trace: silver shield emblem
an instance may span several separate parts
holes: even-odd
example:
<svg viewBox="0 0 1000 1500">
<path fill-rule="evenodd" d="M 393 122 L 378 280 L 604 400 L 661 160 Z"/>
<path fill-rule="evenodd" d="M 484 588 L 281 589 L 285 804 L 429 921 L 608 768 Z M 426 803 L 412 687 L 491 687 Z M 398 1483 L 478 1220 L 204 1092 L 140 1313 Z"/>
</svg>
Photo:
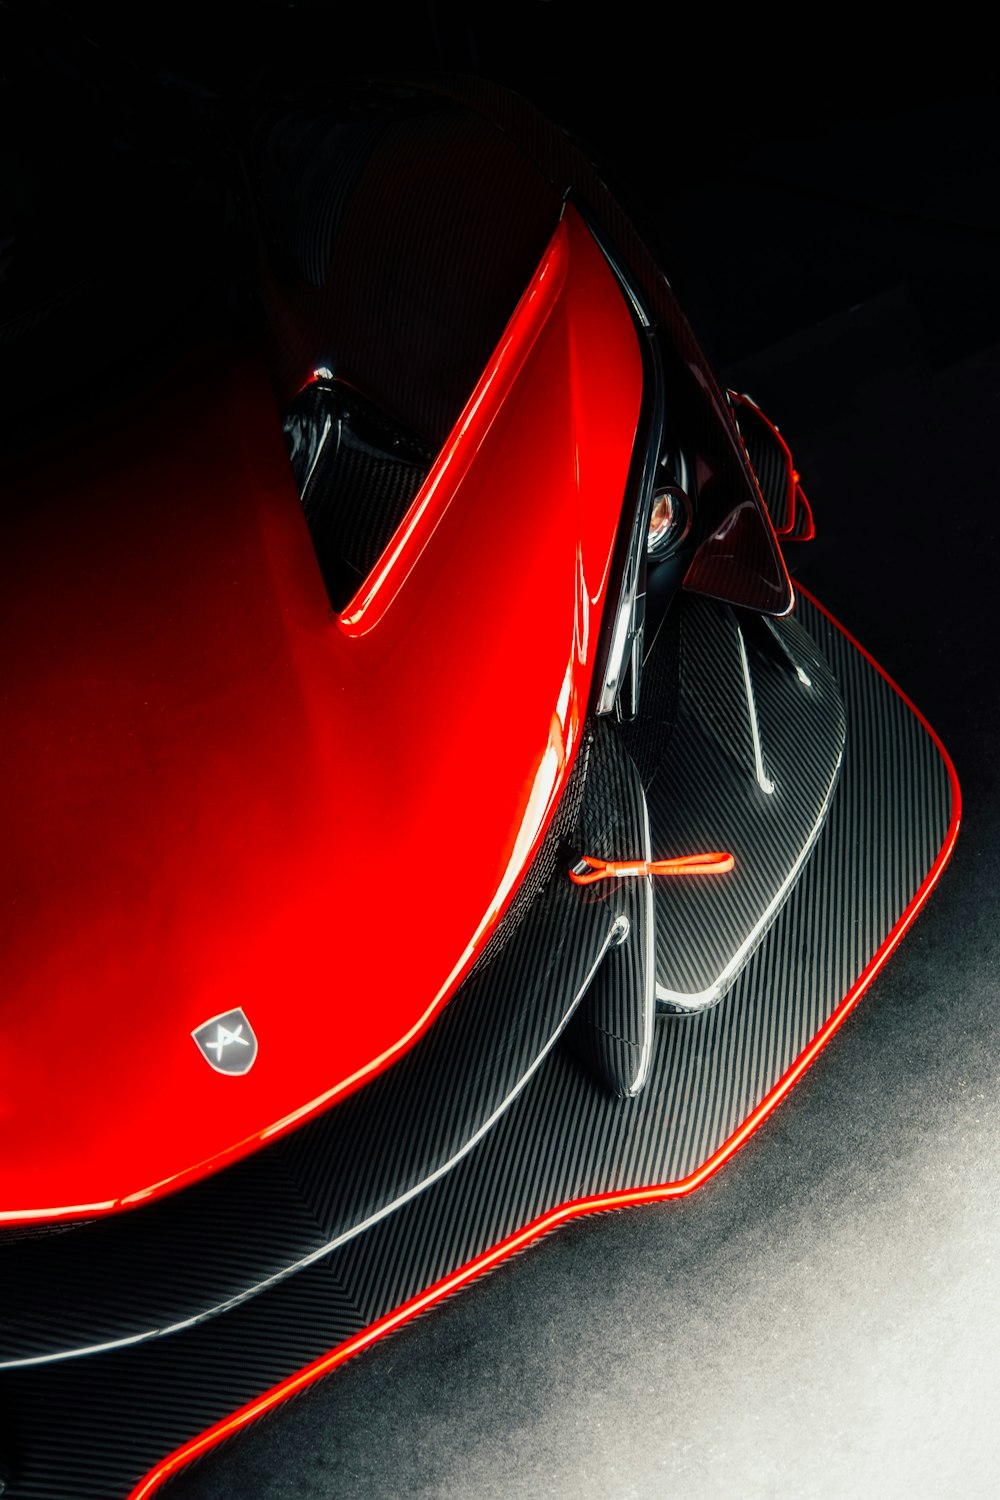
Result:
<svg viewBox="0 0 1000 1500">
<path fill-rule="evenodd" d="M 258 1048 L 257 1038 L 244 1011 L 240 1007 L 209 1019 L 191 1033 L 202 1055 L 214 1070 L 227 1075 L 239 1075 L 247 1073 L 256 1059 Z"/>
</svg>

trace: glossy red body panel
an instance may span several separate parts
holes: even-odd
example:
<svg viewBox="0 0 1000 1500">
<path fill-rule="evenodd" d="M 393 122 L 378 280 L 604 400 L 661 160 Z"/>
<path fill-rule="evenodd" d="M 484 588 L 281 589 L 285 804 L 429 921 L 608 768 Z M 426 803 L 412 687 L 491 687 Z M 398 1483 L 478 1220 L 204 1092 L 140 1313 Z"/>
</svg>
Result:
<svg viewBox="0 0 1000 1500">
<path fill-rule="evenodd" d="M 375 1074 L 418 1037 L 479 954 L 546 828 L 577 749 L 639 410 L 642 360 L 628 308 L 593 239 L 570 207 L 484 378 L 428 481 L 393 554 L 391 573 L 355 622 L 332 619 L 287 459 L 272 394 L 253 357 L 204 356 L 134 403 L 122 428 L 91 431 L 4 476 L 12 512 L 4 555 L 3 786 L 10 803 L 0 898 L 5 927 L 0 1005 L 0 1221 L 92 1216 L 166 1192 L 256 1147 Z M 242 1078 L 210 1070 L 190 1036 L 196 1026 L 241 1005 L 260 1039 L 256 1065 Z"/>
<path fill-rule="evenodd" d="M 847 1018 L 907 932 L 939 880 L 951 856 L 959 831 L 962 807 L 959 782 L 949 755 L 930 724 L 875 660 L 801 584 L 798 590 L 826 615 L 900 696 L 933 740 L 946 765 L 952 789 L 951 818 L 945 839 L 928 873 L 886 939 L 817 1034 L 771 1090 L 731 1136 L 694 1174 L 679 1180 L 611 1192 L 558 1205 L 318 1359 L 309 1364 L 165 1457 L 134 1488 L 127 1500 L 146 1500 L 189 1463 L 384 1337 L 558 1226 L 584 1214 L 683 1197 L 700 1188 L 745 1144 L 796 1085 Z"/>
</svg>

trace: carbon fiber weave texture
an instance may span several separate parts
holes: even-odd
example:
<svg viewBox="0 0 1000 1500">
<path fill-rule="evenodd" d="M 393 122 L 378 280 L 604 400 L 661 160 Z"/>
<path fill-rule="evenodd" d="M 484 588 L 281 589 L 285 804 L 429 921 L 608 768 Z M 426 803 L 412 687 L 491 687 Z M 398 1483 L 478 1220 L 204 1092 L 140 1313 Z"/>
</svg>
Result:
<svg viewBox="0 0 1000 1500">
<path fill-rule="evenodd" d="M 150 1463 L 212 1422 L 556 1205 L 588 1195 L 684 1179 L 720 1149 L 821 1029 L 901 917 L 942 846 L 951 818 L 951 781 L 931 736 L 891 686 L 816 608 L 802 600 L 799 613 L 839 681 L 847 713 L 848 737 L 837 795 L 803 877 L 723 1004 L 701 1016 L 658 1023 L 649 1086 L 627 1106 L 601 1091 L 562 1049 L 555 1049 L 499 1125 L 450 1173 L 402 1209 L 321 1262 L 220 1318 L 162 1341 L 107 1356 L 16 1373 L 0 1379 L 0 1407 L 19 1436 L 14 1500 L 105 1500 L 125 1495 Z M 164 1492 L 185 1495 L 183 1475 Z"/>
</svg>

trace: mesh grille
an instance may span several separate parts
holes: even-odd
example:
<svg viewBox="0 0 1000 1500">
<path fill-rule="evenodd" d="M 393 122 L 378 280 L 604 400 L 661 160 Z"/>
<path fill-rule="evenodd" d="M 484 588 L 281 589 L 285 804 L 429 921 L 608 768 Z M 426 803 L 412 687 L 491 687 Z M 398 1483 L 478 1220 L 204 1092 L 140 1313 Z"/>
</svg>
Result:
<svg viewBox="0 0 1000 1500">
<path fill-rule="evenodd" d="M 497 925 L 471 973 L 476 973 L 493 961 L 519 926 L 534 902 L 552 878 L 578 821 L 593 741 L 593 728 L 588 724 L 564 791 L 549 828 L 510 905 Z"/>
<path fill-rule="evenodd" d="M 634 720 L 621 722 L 617 727 L 622 742 L 639 771 L 643 786 L 647 790 L 664 756 L 676 721 L 680 688 L 680 641 L 684 599 L 680 597 L 675 599 L 657 631 L 644 661 L 638 712 Z"/>
</svg>

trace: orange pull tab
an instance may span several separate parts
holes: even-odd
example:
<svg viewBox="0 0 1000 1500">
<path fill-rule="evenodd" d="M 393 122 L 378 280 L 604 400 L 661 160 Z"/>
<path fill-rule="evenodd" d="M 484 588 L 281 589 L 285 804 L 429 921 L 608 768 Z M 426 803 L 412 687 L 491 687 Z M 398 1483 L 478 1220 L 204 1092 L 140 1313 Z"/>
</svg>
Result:
<svg viewBox="0 0 1000 1500">
<path fill-rule="evenodd" d="M 569 871 L 570 880 L 579 885 L 588 885 L 604 879 L 653 875 L 718 875 L 732 871 L 735 863 L 733 855 L 722 850 L 656 861 L 609 861 L 584 855 Z"/>
</svg>

